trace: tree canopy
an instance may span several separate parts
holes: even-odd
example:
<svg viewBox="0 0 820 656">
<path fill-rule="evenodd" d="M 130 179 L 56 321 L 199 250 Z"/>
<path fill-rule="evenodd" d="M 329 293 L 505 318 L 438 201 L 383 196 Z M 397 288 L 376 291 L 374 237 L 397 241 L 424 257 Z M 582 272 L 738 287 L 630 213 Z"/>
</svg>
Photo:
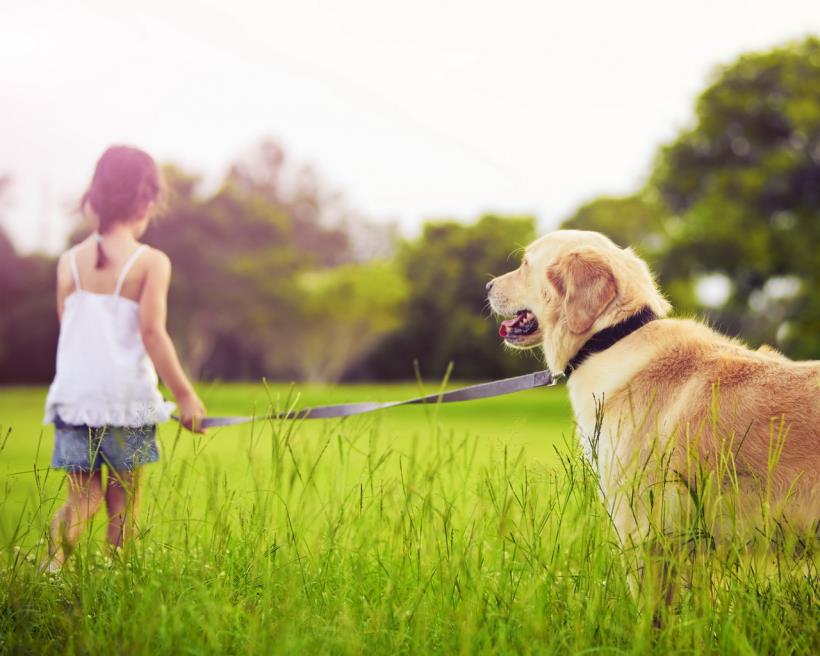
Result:
<svg viewBox="0 0 820 656">
<path fill-rule="evenodd" d="M 422 373 L 435 377 L 443 375 L 451 361 L 454 365 L 454 375 L 463 378 L 481 378 L 519 373 L 537 366 L 536 361 L 520 353 L 518 358 L 502 347 L 496 333 L 496 322 L 490 318 L 484 287 L 489 278 L 519 266 L 519 251 L 535 238 L 535 220 L 531 217 L 505 217 L 486 215 L 470 226 L 452 220 L 426 223 L 420 237 L 401 246 L 397 254 L 397 263 L 407 280 L 410 290 L 404 319 L 396 331 L 385 340 L 355 375 L 372 378 L 410 378 L 413 374 L 414 361 L 418 360 Z"/>
<path fill-rule="evenodd" d="M 659 151 L 647 186 L 632 197 L 617 199 L 599 199 L 583 207 L 563 225 L 603 230 L 618 241 L 645 248 L 674 304 L 683 311 L 704 310 L 695 291 L 698 281 L 708 274 L 723 276 L 728 280 L 729 295 L 722 307 L 707 312 L 721 328 L 743 335 L 754 342 L 775 343 L 793 357 L 816 357 L 820 351 L 820 162 L 820 40 L 812 38 L 767 52 L 748 54 L 718 71 L 713 82 L 697 100 L 694 124 Z"/>
</svg>

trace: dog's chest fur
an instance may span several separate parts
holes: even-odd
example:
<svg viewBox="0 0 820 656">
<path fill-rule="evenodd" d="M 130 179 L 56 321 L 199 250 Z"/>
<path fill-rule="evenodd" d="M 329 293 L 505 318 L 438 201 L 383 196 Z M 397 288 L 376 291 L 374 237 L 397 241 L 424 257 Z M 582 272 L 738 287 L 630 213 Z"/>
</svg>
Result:
<svg viewBox="0 0 820 656">
<path fill-rule="evenodd" d="M 631 436 L 623 418 L 607 411 L 607 401 L 626 388 L 635 375 L 651 362 L 656 350 L 651 344 L 651 325 L 641 330 L 646 332 L 642 335 L 637 333 L 628 336 L 605 351 L 592 355 L 570 377 L 567 385 L 584 453 L 590 463 L 597 464 L 606 490 L 606 480 L 615 474 L 617 462 L 627 462 Z"/>
</svg>

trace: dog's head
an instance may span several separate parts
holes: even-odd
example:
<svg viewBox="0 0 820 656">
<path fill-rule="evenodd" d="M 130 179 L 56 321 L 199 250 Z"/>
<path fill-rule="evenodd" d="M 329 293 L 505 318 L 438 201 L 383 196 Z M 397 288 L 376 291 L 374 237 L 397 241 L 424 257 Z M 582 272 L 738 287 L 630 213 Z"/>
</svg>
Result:
<svg viewBox="0 0 820 656">
<path fill-rule="evenodd" d="M 594 333 L 624 320 L 647 306 L 658 316 L 665 316 L 671 307 L 658 290 L 646 264 L 629 249 L 621 249 L 601 233 L 570 230 L 559 230 L 542 237 L 527 248 L 521 265 L 515 270 L 494 279 L 487 285 L 491 307 L 497 314 L 508 318 L 502 322 L 499 331 L 506 344 L 515 348 L 543 347 L 547 366 L 553 371 L 563 371 L 570 359 Z"/>
</svg>

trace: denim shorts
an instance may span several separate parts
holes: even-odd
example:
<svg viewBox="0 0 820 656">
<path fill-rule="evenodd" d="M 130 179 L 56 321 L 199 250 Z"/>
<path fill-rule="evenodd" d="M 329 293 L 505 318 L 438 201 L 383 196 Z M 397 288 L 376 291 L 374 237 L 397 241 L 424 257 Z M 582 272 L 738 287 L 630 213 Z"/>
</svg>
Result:
<svg viewBox="0 0 820 656">
<path fill-rule="evenodd" d="M 139 427 L 91 427 L 84 425 L 70 425 L 63 422 L 58 415 L 55 419 L 55 442 L 51 466 L 73 472 L 89 472 L 98 471 L 103 464 L 114 470 L 121 471 L 130 471 L 142 465 L 160 460 L 156 438 L 156 425 L 147 425 Z"/>
</svg>

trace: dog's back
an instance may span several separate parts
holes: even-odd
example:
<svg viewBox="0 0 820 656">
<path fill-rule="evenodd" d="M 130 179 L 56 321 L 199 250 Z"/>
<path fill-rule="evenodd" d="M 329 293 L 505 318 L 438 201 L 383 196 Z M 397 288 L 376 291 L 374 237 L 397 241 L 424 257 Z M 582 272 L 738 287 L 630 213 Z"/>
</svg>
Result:
<svg viewBox="0 0 820 656">
<path fill-rule="evenodd" d="M 633 390 L 651 391 L 653 414 L 667 432 L 676 432 L 680 455 L 692 463 L 692 448 L 697 452 L 699 464 L 733 479 L 744 494 L 753 496 L 746 505 L 765 504 L 781 509 L 789 520 L 808 530 L 820 517 L 820 361 L 794 362 L 767 346 L 755 352 L 697 322 L 668 319 L 647 327 L 644 337 L 660 344 L 647 366 L 638 372 L 630 383 Z"/>
</svg>

